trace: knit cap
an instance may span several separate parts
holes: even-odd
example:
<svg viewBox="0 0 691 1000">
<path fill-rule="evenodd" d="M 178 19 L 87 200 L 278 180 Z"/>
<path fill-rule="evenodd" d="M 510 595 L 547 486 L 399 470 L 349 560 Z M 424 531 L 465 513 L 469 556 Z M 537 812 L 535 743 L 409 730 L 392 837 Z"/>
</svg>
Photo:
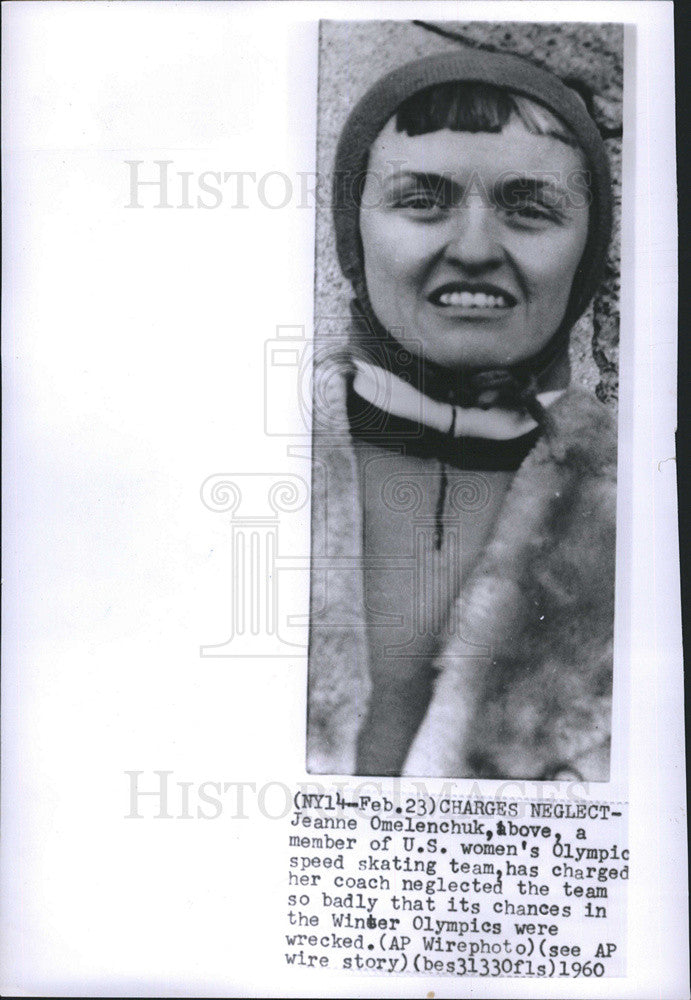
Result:
<svg viewBox="0 0 691 1000">
<path fill-rule="evenodd" d="M 455 82 L 477 82 L 501 87 L 533 99 L 557 115 L 571 131 L 586 157 L 591 200 L 588 238 L 573 284 L 565 315 L 559 328 L 538 356 L 504 370 L 521 376 L 543 370 L 566 345 L 571 328 L 587 307 L 602 277 L 612 226 L 611 178 L 608 159 L 603 140 L 580 95 L 550 72 L 519 56 L 465 47 L 430 56 L 405 64 L 381 78 L 361 99 L 348 117 L 337 146 L 333 187 L 333 210 L 337 253 L 342 270 L 355 290 L 354 316 L 384 339 L 390 336 L 379 323 L 370 303 L 364 276 L 364 264 L 359 225 L 360 199 L 372 144 L 402 103 L 414 94 L 433 85 Z"/>
</svg>

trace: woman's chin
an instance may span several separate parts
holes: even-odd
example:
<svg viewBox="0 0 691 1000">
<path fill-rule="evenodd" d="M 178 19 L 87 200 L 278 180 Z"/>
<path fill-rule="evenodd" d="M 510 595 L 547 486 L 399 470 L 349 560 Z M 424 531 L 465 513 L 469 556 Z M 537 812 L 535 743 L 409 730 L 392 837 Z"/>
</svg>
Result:
<svg viewBox="0 0 691 1000">
<path fill-rule="evenodd" d="M 450 326 L 445 326 L 439 330 L 431 330 L 429 326 L 417 339 L 401 340 L 406 349 L 430 362 L 445 368 L 483 369 L 516 365 L 537 355 L 551 338 L 542 337 L 534 341 L 530 338 L 526 338 L 522 331 L 512 331 L 505 327 L 501 329 L 487 322 L 462 321 Z"/>
<path fill-rule="evenodd" d="M 450 370 L 459 369 L 480 370 L 512 366 L 532 355 L 528 354 L 523 357 L 518 354 L 487 350 L 486 345 L 478 345 L 474 344 L 462 345 L 455 344 L 451 349 L 446 345 L 424 345 L 416 351 L 425 361 Z M 414 346 L 410 345 L 408 349 L 414 351 Z"/>
</svg>

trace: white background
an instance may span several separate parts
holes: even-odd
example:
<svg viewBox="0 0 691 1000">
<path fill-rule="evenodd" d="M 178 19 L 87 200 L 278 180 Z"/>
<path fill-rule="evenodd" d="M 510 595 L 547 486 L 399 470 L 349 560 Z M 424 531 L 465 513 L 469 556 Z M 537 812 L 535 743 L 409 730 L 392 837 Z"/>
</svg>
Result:
<svg viewBox="0 0 691 1000">
<path fill-rule="evenodd" d="M 230 634 L 230 530 L 228 516 L 210 512 L 200 501 L 200 485 L 212 473 L 292 473 L 308 478 L 308 462 L 286 456 L 287 439 L 264 435 L 264 346 L 279 325 L 311 326 L 314 216 L 296 197 L 281 211 L 267 208 L 250 192 L 247 210 L 235 210 L 232 186 L 215 210 L 154 209 L 150 189 L 141 189 L 142 210 L 130 209 L 129 160 L 143 160 L 142 176 L 155 177 L 154 160 L 171 160 L 176 171 L 282 171 L 290 177 L 314 169 L 318 18 L 622 20 L 638 26 L 627 39 L 622 331 L 621 485 L 618 565 L 616 745 L 610 797 L 632 801 L 628 977 L 625 981 L 531 982 L 532 996 L 685 997 L 686 892 L 682 699 L 673 431 L 675 419 L 676 291 L 672 12 L 671 3 L 114 3 L 28 2 L 3 6 L 3 300 L 5 420 L 2 976 L 3 994 L 362 996 L 521 996 L 522 981 L 338 978 L 286 970 L 282 952 L 286 869 L 282 787 L 304 780 L 305 657 L 238 659 L 200 657 L 200 646 L 224 642 Z M 265 791 L 262 810 L 250 789 L 243 820 L 232 792 L 218 820 L 129 820 L 129 769 L 153 789 L 155 769 L 172 771 L 171 782 L 252 782 Z M 305 557 L 310 549 L 307 506 L 280 526 L 288 553 Z M 307 612 L 308 576 L 302 571 L 291 584 L 295 609 Z M 297 405 L 284 411 L 286 432 L 303 430 Z M 180 183 L 171 185 L 170 204 L 180 203 Z"/>
</svg>

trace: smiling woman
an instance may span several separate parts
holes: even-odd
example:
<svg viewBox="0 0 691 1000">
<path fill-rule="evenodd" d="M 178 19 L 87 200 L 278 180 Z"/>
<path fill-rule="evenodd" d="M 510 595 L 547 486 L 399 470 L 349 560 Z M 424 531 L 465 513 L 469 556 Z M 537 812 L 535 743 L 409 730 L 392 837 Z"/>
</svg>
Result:
<svg viewBox="0 0 691 1000">
<path fill-rule="evenodd" d="M 347 445 L 331 438 L 328 459 L 315 436 L 316 467 L 324 466 L 324 571 L 314 572 L 309 686 L 308 765 L 316 773 L 606 779 L 608 775 L 613 613 L 616 434 L 610 411 L 570 382 L 569 334 L 601 280 L 611 229 L 610 175 L 604 144 L 578 92 L 524 58 L 462 47 L 403 65 L 378 81 L 358 102 L 341 132 L 334 173 L 334 226 L 339 262 L 354 291 L 353 323 L 344 375 Z M 347 488 L 359 515 L 340 525 L 330 493 Z"/>
</svg>

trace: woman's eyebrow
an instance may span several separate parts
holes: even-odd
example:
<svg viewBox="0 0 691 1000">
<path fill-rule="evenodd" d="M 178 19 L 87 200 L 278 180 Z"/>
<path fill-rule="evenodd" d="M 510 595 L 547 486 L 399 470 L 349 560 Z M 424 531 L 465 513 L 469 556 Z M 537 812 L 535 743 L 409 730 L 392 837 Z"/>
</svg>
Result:
<svg viewBox="0 0 691 1000">
<path fill-rule="evenodd" d="M 447 175 L 425 171 L 420 171 L 402 170 L 391 175 L 390 180 L 391 184 L 396 185 L 402 182 L 410 181 L 422 187 L 426 190 L 434 192 L 458 192 L 462 190 L 462 186 L 455 180 Z"/>
<path fill-rule="evenodd" d="M 554 174 L 524 175 L 500 178 L 495 187 L 495 194 L 501 202 L 506 202 L 521 196 L 545 197 L 554 200 L 561 201 L 568 197 L 569 189 L 560 183 L 560 175 L 555 172 Z"/>
</svg>

